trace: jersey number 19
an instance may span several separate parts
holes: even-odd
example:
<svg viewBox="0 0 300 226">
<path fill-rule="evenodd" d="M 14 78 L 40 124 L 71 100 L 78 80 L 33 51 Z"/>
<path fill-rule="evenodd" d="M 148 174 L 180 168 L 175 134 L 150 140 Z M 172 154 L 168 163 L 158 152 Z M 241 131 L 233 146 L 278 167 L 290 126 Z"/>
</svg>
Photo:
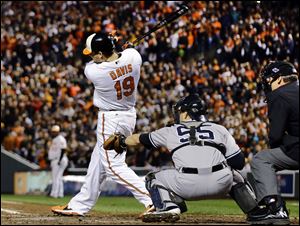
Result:
<svg viewBox="0 0 300 226">
<path fill-rule="evenodd" d="M 117 93 L 117 98 L 118 100 L 122 99 L 123 95 L 125 95 L 127 97 L 131 95 L 134 91 L 135 88 L 134 79 L 132 76 L 128 76 L 130 77 L 126 77 L 122 82 L 120 80 L 115 83 L 114 87 Z"/>
</svg>

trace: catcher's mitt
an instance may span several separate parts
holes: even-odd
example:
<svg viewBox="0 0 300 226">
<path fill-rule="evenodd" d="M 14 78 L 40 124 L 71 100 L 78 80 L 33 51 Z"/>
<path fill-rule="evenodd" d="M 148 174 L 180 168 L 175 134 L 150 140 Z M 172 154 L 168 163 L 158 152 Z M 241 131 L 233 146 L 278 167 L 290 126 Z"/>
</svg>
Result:
<svg viewBox="0 0 300 226">
<path fill-rule="evenodd" d="M 106 139 L 103 145 L 104 149 L 109 150 L 114 150 L 119 154 L 123 153 L 123 151 L 126 151 L 127 147 L 125 141 L 126 137 L 123 135 L 119 133 L 115 133 L 111 135 L 110 136 L 107 140 Z"/>
</svg>

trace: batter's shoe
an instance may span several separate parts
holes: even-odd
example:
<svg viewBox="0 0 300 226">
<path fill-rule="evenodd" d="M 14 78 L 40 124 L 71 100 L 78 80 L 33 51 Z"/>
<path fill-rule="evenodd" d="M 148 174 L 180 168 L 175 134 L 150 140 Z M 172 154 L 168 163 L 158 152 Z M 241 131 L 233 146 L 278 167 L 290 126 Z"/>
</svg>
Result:
<svg viewBox="0 0 300 226">
<path fill-rule="evenodd" d="M 150 213 L 155 211 L 155 209 L 154 205 L 149 205 L 144 212 L 137 217 L 138 219 L 142 219 L 142 216 L 145 214 Z"/>
<path fill-rule="evenodd" d="M 179 208 L 175 207 L 175 208 L 173 207 L 172 209 L 161 211 L 156 211 L 148 213 L 145 213 L 142 217 L 142 221 L 145 222 L 160 222 L 164 221 L 170 223 L 172 223 L 178 221 L 180 218 L 180 214 L 181 212 Z"/>
<path fill-rule="evenodd" d="M 73 210 L 70 208 L 68 208 L 68 205 L 63 205 L 65 206 L 55 206 L 51 208 L 51 211 L 56 214 L 66 216 L 83 216 L 85 215 L 81 213 Z"/>
</svg>

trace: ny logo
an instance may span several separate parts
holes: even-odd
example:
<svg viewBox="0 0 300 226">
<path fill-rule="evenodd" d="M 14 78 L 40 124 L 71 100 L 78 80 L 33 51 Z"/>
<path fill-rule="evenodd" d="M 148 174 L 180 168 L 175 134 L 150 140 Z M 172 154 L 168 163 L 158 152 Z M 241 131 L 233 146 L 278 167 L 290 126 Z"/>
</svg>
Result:
<svg viewBox="0 0 300 226">
<path fill-rule="evenodd" d="M 278 68 L 274 68 L 271 70 L 275 73 L 276 73 L 280 70 Z"/>
<path fill-rule="evenodd" d="M 279 214 L 281 217 L 288 217 L 287 213 L 285 212 L 287 211 L 280 211 Z"/>
</svg>

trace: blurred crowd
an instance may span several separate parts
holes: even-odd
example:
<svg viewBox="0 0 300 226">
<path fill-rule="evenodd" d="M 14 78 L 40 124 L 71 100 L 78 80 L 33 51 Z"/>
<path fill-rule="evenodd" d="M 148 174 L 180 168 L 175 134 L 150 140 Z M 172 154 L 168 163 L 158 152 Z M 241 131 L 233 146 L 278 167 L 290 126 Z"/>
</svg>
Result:
<svg viewBox="0 0 300 226">
<path fill-rule="evenodd" d="M 138 87 L 136 132 L 151 131 L 172 122 L 171 106 L 181 97 L 189 93 L 199 93 L 207 102 L 209 109 L 208 118 L 227 127 L 245 153 L 246 161 L 250 161 L 253 154 L 267 147 L 268 141 L 267 134 L 268 130 L 267 111 L 262 90 L 256 82 L 260 68 L 270 60 L 288 60 L 299 69 L 298 59 L 299 47 L 299 7 L 295 1 L 204 1 L 190 1 L 190 12 L 178 19 L 173 23 L 151 35 L 136 48 L 141 53 L 143 60 L 140 83 Z M 68 153 L 71 167 L 87 167 L 96 140 L 97 110 L 92 104 L 93 86 L 85 77 L 83 72 L 85 64 L 91 59 L 82 55 L 86 37 L 94 32 L 117 30 L 121 36 L 120 45 L 126 40 L 133 40 L 139 35 L 146 32 L 163 18 L 178 9 L 179 1 L 112 1 L 108 2 L 70 1 L 40 1 L 24 2 L 12 1 L 2 3 L 1 10 L 1 145 L 7 150 L 12 151 L 45 168 L 49 167 L 47 154 L 51 140 L 49 129 L 55 124 L 59 124 L 67 140 L 69 149 Z M 163 149 L 152 151 L 142 148 L 136 150 L 128 150 L 127 163 L 131 166 L 155 166 L 172 164 L 167 150 Z"/>
</svg>

